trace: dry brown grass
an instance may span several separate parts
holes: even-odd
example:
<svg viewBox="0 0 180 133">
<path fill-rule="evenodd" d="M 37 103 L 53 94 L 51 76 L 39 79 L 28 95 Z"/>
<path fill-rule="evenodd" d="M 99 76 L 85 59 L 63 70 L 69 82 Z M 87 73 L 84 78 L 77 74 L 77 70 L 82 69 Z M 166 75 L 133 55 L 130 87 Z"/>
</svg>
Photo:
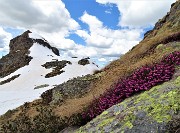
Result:
<svg viewBox="0 0 180 133">
<path fill-rule="evenodd" d="M 54 112 L 58 115 L 63 116 L 70 116 L 75 113 L 81 112 L 82 111 L 84 107 L 86 107 L 91 103 L 94 98 L 97 98 L 113 85 L 113 84 L 121 78 L 127 77 L 129 75 L 138 68 L 139 68 L 145 65 L 151 65 L 155 63 L 160 61 L 164 55 L 166 55 L 178 49 L 174 49 L 170 46 L 168 47 L 167 45 L 168 50 L 163 52 L 162 50 L 155 50 L 154 53 L 152 53 L 142 58 L 136 59 L 138 58 L 129 59 L 127 62 L 125 57 L 110 64 L 110 67 L 105 70 L 105 74 L 98 80 L 93 84 L 91 86 L 91 91 L 82 98 L 74 99 L 68 99 L 64 104 L 59 107 L 54 108 Z"/>
</svg>

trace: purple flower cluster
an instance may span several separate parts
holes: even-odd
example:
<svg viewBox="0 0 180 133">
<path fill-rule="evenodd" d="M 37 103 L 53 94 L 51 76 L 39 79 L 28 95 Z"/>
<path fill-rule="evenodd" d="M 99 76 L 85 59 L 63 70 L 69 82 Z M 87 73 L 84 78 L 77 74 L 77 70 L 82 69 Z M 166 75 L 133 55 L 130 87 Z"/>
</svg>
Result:
<svg viewBox="0 0 180 133">
<path fill-rule="evenodd" d="M 171 79 L 174 73 L 175 69 L 174 65 L 180 65 L 180 52 L 173 52 L 167 56 L 159 63 L 152 66 L 145 66 L 141 68 L 136 71 L 130 76 L 118 82 L 113 89 L 109 89 L 107 92 L 102 95 L 97 99 L 96 98 L 83 114 L 82 112 L 82 117 L 84 121 L 88 121 L 92 119 L 103 112 L 103 111 L 116 104 L 119 103 L 125 99 L 139 92 L 143 91 L 148 90 L 154 86 L 155 86 Z"/>
<path fill-rule="evenodd" d="M 171 64 L 180 65 L 180 52 L 176 51 L 177 52 L 174 52 L 165 57 L 162 61 L 163 62 L 169 64 Z"/>
</svg>

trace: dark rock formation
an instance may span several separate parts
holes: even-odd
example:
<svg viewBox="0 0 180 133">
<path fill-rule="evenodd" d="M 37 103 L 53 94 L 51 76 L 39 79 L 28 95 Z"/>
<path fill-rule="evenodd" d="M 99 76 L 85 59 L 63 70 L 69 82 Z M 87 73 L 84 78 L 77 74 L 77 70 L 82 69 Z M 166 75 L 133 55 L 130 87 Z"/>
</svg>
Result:
<svg viewBox="0 0 180 133">
<path fill-rule="evenodd" d="M 28 34 L 31 33 L 29 30 L 25 32 L 21 35 L 19 36 L 18 36 L 11 40 L 10 41 L 9 48 L 10 46 L 10 53 L 12 53 L 18 51 L 26 51 L 27 52 L 33 44 L 33 40 L 31 38 L 30 39 Z"/>
<path fill-rule="evenodd" d="M 2 85 L 12 81 L 13 80 L 19 77 L 21 75 L 20 74 L 16 75 L 12 76 L 12 77 L 0 82 L 0 85 Z"/>
<path fill-rule="evenodd" d="M 43 65 L 41 65 L 47 69 L 52 68 L 53 68 L 52 72 L 49 73 L 45 75 L 45 78 L 48 78 L 53 77 L 59 75 L 65 71 L 61 70 L 63 68 L 67 65 L 65 64 L 73 64 L 69 61 L 63 60 L 61 61 L 57 61 L 47 62 Z"/>
<path fill-rule="evenodd" d="M 50 85 L 46 84 L 44 84 L 42 85 L 37 86 L 33 89 L 38 89 L 48 87 Z"/>
<path fill-rule="evenodd" d="M 64 71 L 65 73 L 65 71 L 58 68 L 54 69 L 53 68 L 52 72 L 49 73 L 45 75 L 45 78 L 48 78 L 56 76 L 62 74 Z"/>
<path fill-rule="evenodd" d="M 51 46 L 46 40 L 38 39 L 32 39 L 34 43 L 35 42 L 39 44 L 52 50 L 53 53 L 59 56 L 60 54 L 59 55 L 59 50 L 56 48 Z"/>
<path fill-rule="evenodd" d="M 33 40 L 29 38 L 28 33 L 30 33 L 30 31 L 27 31 L 22 34 L 23 35 L 18 36 L 11 40 L 9 45 L 10 49 L 10 53 L 0 59 L 0 77 L 4 77 L 15 71 L 20 68 L 26 65 L 28 65 L 32 58 L 33 57 L 28 56 L 30 47 L 33 45 Z"/>
<path fill-rule="evenodd" d="M 163 25 L 168 22 L 170 23 L 169 28 L 172 28 L 180 23 L 178 15 L 178 12 L 176 12 L 180 10 L 180 1 L 176 1 L 178 2 L 172 4 L 171 7 L 170 13 L 169 11 L 166 16 L 165 16 L 156 23 L 154 28 L 153 29 L 153 30 L 148 31 L 144 34 L 144 38 L 145 38 L 151 34 L 153 34 L 151 33 L 155 30 L 159 30 L 158 29 L 162 28 Z"/>
<path fill-rule="evenodd" d="M 89 60 L 88 59 L 90 58 L 85 58 L 80 60 L 79 59 L 78 64 L 85 66 L 84 65 L 90 64 Z"/>
<path fill-rule="evenodd" d="M 49 48 L 55 54 L 59 56 L 59 50 L 57 48 L 50 46 L 50 44 L 44 39 L 37 39 L 29 38 L 29 36 L 28 34 L 32 32 L 28 30 L 21 35 L 14 38 L 15 39 L 10 40 L 10 45 L 9 43 L 10 50 L 9 54 L 8 54 L 0 59 L 0 76 L 1 78 L 6 76 L 12 73 L 18 69 L 26 65 L 28 65 L 32 58 L 32 57 L 29 56 L 29 50 L 33 44 L 35 42 L 39 44 Z"/>
<path fill-rule="evenodd" d="M 60 61 L 56 61 L 46 62 L 45 64 L 41 65 L 47 69 L 55 67 L 58 67 L 62 69 L 63 68 L 67 65 L 65 64 L 73 64 L 69 61 L 64 60 Z"/>
</svg>

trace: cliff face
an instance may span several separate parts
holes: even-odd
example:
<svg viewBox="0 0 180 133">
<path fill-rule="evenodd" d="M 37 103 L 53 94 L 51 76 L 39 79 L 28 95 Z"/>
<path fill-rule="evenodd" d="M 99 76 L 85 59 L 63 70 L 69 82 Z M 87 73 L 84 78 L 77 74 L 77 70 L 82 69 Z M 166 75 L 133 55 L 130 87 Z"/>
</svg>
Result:
<svg viewBox="0 0 180 133">
<path fill-rule="evenodd" d="M 34 39 L 29 37 L 29 33 L 31 33 L 31 31 L 26 31 L 21 35 L 16 37 L 10 41 L 9 47 L 10 49 L 9 54 L 8 54 L 0 59 L 0 78 L 4 77 L 14 72 L 20 68 L 25 66 L 28 65 L 32 58 L 33 57 L 29 56 L 29 50 L 33 45 L 35 42 L 39 44 L 49 48 L 50 49 L 57 55 L 59 55 L 59 52 L 57 48 L 53 47 L 51 47 L 49 43 L 44 40 L 40 39 Z"/>
<path fill-rule="evenodd" d="M 32 58 L 33 57 L 28 56 L 29 52 L 29 48 L 33 45 L 33 40 L 28 37 L 28 35 L 29 31 L 26 32 L 20 36 L 17 37 L 11 40 L 9 45 L 10 49 L 10 53 L 0 59 L 0 76 L 1 78 L 6 76 L 20 68 L 26 65 L 28 65 Z"/>
<path fill-rule="evenodd" d="M 177 1 L 172 7 L 169 13 L 164 18 L 157 22 L 153 30 L 145 34 L 145 38 L 137 45 L 119 59 L 113 62 L 100 71 L 98 71 L 93 75 L 73 79 L 69 81 L 57 86 L 51 90 L 47 91 L 43 94 L 41 99 L 26 104 L 14 110 L 8 112 L 4 115 L 0 117 L 0 131 L 13 132 L 21 131 L 22 132 L 30 131 L 35 132 L 52 132 L 56 133 L 67 127 L 75 126 L 76 127 L 66 129 L 61 132 L 102 132 L 138 132 L 178 132 L 179 128 L 180 108 L 179 109 L 180 99 L 179 94 L 180 82 L 179 78 L 180 74 L 180 31 L 180 14 L 179 10 L 180 6 L 180 1 Z M 77 126 L 82 126 L 79 130 Z M 170 57 L 167 60 L 166 57 Z M 77 95 L 76 91 L 79 92 Z"/>
<path fill-rule="evenodd" d="M 17 51 L 26 51 L 27 52 L 33 44 L 33 40 L 30 38 L 29 37 L 29 33 L 32 33 L 29 31 L 27 31 L 22 34 L 23 35 L 18 36 L 11 40 L 10 41 L 9 48 L 10 46 L 10 52 L 9 53 L 11 54 L 16 52 Z"/>
</svg>

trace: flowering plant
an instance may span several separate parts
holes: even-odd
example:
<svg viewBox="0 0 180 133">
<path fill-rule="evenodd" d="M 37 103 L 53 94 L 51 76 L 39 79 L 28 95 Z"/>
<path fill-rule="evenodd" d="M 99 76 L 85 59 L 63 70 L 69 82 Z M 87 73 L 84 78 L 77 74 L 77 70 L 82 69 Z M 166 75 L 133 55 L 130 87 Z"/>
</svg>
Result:
<svg viewBox="0 0 180 133">
<path fill-rule="evenodd" d="M 118 82 L 113 89 L 109 89 L 107 92 L 102 95 L 97 99 L 94 99 L 94 100 L 91 105 L 87 108 L 87 110 L 82 113 L 82 117 L 84 121 L 88 121 L 92 119 L 110 107 L 120 102 L 136 93 L 151 89 L 152 87 L 162 83 L 170 80 L 172 77 L 174 73 L 175 69 L 175 65 L 180 65 L 180 52 L 176 51 L 163 58 L 160 63 L 155 64 L 152 66 L 144 66 L 137 70 L 132 74 L 128 77 Z"/>
</svg>

